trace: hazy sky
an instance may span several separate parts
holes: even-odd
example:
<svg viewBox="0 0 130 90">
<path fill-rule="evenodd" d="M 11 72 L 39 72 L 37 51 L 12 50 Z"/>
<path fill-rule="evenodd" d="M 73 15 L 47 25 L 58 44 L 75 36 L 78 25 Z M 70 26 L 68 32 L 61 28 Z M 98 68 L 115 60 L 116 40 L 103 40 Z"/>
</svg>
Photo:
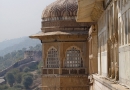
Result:
<svg viewBox="0 0 130 90">
<path fill-rule="evenodd" d="M 34 34 L 40 31 L 41 25 L 41 18 L 42 12 L 46 6 L 56 0 L 0 0 L 0 42 L 2 41 L 20 37 L 27 36 Z"/>
</svg>

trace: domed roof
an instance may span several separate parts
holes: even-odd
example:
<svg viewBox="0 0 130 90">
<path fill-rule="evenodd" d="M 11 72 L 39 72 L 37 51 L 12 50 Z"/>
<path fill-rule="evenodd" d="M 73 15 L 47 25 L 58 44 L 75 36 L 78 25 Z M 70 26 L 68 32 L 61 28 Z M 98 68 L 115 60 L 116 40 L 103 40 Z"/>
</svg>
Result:
<svg viewBox="0 0 130 90">
<path fill-rule="evenodd" d="M 42 19 L 51 18 L 55 17 L 55 18 L 59 17 L 63 18 L 61 17 L 73 17 L 77 16 L 78 3 L 77 0 L 56 0 L 56 1 L 46 7 L 47 8 L 43 11 L 42 15 Z"/>
<path fill-rule="evenodd" d="M 76 22 L 77 13 L 78 9 L 78 0 L 56 0 L 56 1 L 46 7 L 42 14 L 42 20 L 41 24 L 42 24 L 41 28 L 41 32 L 38 34 L 36 34 L 29 37 L 35 38 L 39 38 L 40 39 L 44 37 L 48 37 L 49 38 L 51 36 L 57 36 L 61 35 L 65 36 L 70 35 L 85 35 L 83 34 L 87 35 L 90 25 L 89 23 L 81 22 Z"/>
</svg>

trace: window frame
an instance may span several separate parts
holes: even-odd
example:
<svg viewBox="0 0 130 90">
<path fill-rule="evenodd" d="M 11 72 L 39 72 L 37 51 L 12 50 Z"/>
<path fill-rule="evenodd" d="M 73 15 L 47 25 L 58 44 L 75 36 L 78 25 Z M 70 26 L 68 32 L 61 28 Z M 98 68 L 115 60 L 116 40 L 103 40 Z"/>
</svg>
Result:
<svg viewBox="0 0 130 90">
<path fill-rule="evenodd" d="M 82 53 L 81 49 L 78 48 L 74 46 L 72 46 L 66 50 L 65 54 L 64 67 L 67 68 L 76 68 L 83 67 L 83 64 Z"/>
</svg>

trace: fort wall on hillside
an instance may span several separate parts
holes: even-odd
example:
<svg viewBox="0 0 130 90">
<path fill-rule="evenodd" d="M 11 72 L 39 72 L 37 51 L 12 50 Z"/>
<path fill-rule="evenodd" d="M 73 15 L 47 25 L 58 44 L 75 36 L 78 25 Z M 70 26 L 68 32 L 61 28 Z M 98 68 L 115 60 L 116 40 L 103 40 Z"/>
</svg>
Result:
<svg viewBox="0 0 130 90">
<path fill-rule="evenodd" d="M 15 63 L 9 67 L 5 69 L 0 72 L 0 77 L 4 76 L 6 73 L 12 69 L 17 68 L 21 70 L 25 67 L 36 64 L 40 61 L 42 60 L 42 52 L 40 51 L 25 51 L 24 55 L 24 59 L 19 61 Z"/>
</svg>

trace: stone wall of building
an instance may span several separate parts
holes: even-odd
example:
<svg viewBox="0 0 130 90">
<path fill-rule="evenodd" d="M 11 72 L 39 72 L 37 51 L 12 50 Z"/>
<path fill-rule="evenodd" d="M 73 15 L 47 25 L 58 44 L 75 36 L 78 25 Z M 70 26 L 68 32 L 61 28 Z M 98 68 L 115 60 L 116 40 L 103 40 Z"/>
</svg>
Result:
<svg viewBox="0 0 130 90">
<path fill-rule="evenodd" d="M 122 0 L 122 1 L 120 0 L 120 4 L 119 9 L 120 7 L 120 13 L 118 15 L 119 27 L 118 25 L 119 29 L 118 28 L 119 35 L 119 80 L 121 83 L 125 83 L 124 84 L 129 86 L 130 88 L 130 1 L 128 0 Z"/>
<path fill-rule="evenodd" d="M 69 75 L 62 75 L 56 76 L 52 75 L 54 76 L 42 76 L 42 83 L 43 87 L 42 85 L 42 90 L 89 90 L 88 87 L 89 89 L 89 85 L 87 85 L 88 81 L 88 80 L 87 76 L 73 75 L 67 76 Z"/>
<path fill-rule="evenodd" d="M 129 46 L 121 47 L 119 50 L 119 69 L 120 67 L 119 72 L 119 80 L 120 82 L 130 86 L 130 46 L 128 45 Z"/>
<path fill-rule="evenodd" d="M 48 43 L 43 43 L 43 60 L 42 75 L 42 82 L 43 80 L 42 86 L 42 90 L 88 90 L 88 78 L 89 70 L 88 56 L 88 49 L 87 34 L 85 35 L 62 35 L 58 37 L 56 36 L 51 36 L 51 38 L 50 39 L 46 38 L 48 39 Z M 58 40 L 54 42 L 53 40 L 51 43 L 51 39 L 55 38 Z"/>
<path fill-rule="evenodd" d="M 107 15 L 105 11 L 104 12 L 100 18 L 98 22 L 98 74 L 105 76 L 107 76 L 108 72 L 107 67 L 107 38 L 108 40 L 107 33 L 108 30 L 107 27 L 106 15 Z"/>
<path fill-rule="evenodd" d="M 128 0 L 116 0 L 118 1 L 112 0 L 105 0 L 111 2 L 107 4 L 107 5 L 104 12 L 98 21 L 98 72 L 99 76 L 103 77 L 107 79 L 112 82 L 120 81 L 119 82 L 122 87 L 123 87 L 122 84 L 123 84 L 128 87 L 130 87 L 130 45 L 130 24 L 129 26 L 130 20 L 130 1 Z M 109 86 L 105 87 L 104 83 L 108 81 L 104 81 L 98 80 L 96 77 L 94 80 L 94 88 L 98 88 L 99 86 L 99 89 L 91 89 L 94 90 L 108 90 L 115 86 L 112 86 L 109 83 L 105 84 Z M 119 88 L 119 90 L 125 90 L 120 87 Z M 118 86 L 116 86 L 117 87 L 118 89 Z M 117 83 L 115 84 L 117 85 Z M 108 87 L 110 88 L 107 88 Z"/>
<path fill-rule="evenodd" d="M 95 17 L 99 16 L 97 21 L 98 31 L 98 74 L 92 74 L 93 78 L 90 78 L 90 81 L 92 81 L 93 85 L 90 86 L 90 90 L 128 90 L 130 87 L 130 0 L 78 0 L 79 6 L 78 17 L 77 21 L 82 21 L 89 22 L 89 20 L 85 20 L 89 17 Z M 94 54 L 92 51 L 94 44 L 92 44 L 93 39 L 88 39 L 92 41 L 88 41 L 89 43 L 89 54 L 91 57 L 93 53 Z M 100 3 L 104 4 L 104 8 L 101 13 L 99 9 L 99 7 L 102 7 L 102 5 L 95 5 L 100 2 L 100 1 L 104 1 Z M 98 12 L 93 13 L 96 15 L 94 15 L 92 14 L 94 11 L 95 10 Z M 89 57 L 89 62 L 91 62 L 91 60 Z M 94 2 L 95 4 L 94 4 L 90 2 Z M 97 7 L 95 7 L 93 8 L 93 5 Z M 94 9 L 94 10 L 89 9 L 92 8 Z M 91 67 L 95 67 L 94 65 Z M 91 3 L 92 4 L 89 4 L 89 2 Z M 93 37 L 94 35 L 90 36 Z M 89 32 L 91 30 L 90 28 Z M 91 66 L 90 63 L 89 66 Z M 90 69 L 92 68 L 90 67 L 89 67 Z M 90 13 L 91 11 L 91 14 L 89 14 Z"/>
<path fill-rule="evenodd" d="M 80 49 L 80 54 L 82 58 L 84 66 L 83 64 L 83 67 L 88 69 L 87 64 L 89 63 L 86 63 L 87 61 L 88 60 L 86 55 L 88 55 L 88 51 L 86 47 L 87 46 L 87 42 L 83 42 L 85 41 L 81 42 L 83 41 L 79 42 L 62 42 L 56 43 L 58 42 L 54 43 L 56 42 L 50 43 L 45 43 L 43 46 L 44 54 L 43 52 L 44 59 L 43 57 L 44 63 L 43 67 L 44 66 L 46 69 L 47 67 L 47 60 L 48 54 L 47 56 L 49 48 L 54 47 L 58 50 L 59 54 L 58 52 L 59 56 L 60 57 L 58 57 L 60 61 L 61 65 L 60 66 L 61 68 L 65 68 L 66 53 L 67 49 L 74 47 L 78 49 L 79 51 Z M 87 74 L 87 71 L 86 72 Z"/>
</svg>

